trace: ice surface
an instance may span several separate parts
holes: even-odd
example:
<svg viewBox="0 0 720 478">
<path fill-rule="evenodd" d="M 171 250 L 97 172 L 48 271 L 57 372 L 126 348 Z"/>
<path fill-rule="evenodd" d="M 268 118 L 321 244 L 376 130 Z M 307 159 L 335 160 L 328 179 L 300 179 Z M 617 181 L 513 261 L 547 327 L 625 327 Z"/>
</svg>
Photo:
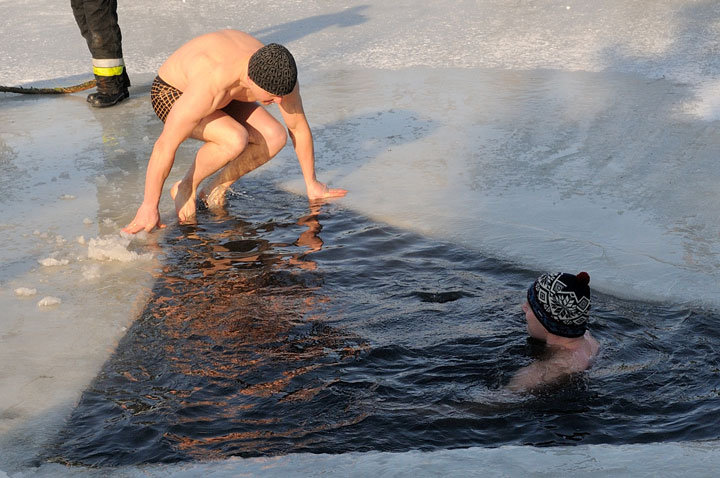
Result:
<svg viewBox="0 0 720 478">
<path fill-rule="evenodd" d="M 38 307 L 50 307 L 59 305 L 63 302 L 60 298 L 49 296 L 45 296 L 47 297 L 44 297 L 37 303 Z"/>
<path fill-rule="evenodd" d="M 128 250 L 128 246 L 133 238 L 119 235 L 107 236 L 90 239 L 88 245 L 88 258 L 102 261 L 111 260 L 123 262 L 129 262 L 139 260 L 149 260 L 153 257 L 151 253 L 138 253 L 134 251 Z"/>
<path fill-rule="evenodd" d="M 720 456 L 711 443 L 670 443 L 657 445 L 631 445 L 619 447 L 604 445 L 563 448 L 504 447 L 459 449 L 430 452 L 379 453 L 375 452 L 331 455 L 313 454 L 300 454 L 268 458 L 232 459 L 220 462 L 147 466 L 140 468 L 94 469 L 78 468 L 72 470 L 72 476 L 114 478 L 192 478 L 196 477 L 233 478 L 240 476 L 266 476 L 281 477 L 292 476 L 315 477 L 333 476 L 354 477 L 379 476 L 407 477 L 468 476 L 534 477 L 567 476 L 604 478 L 608 476 L 642 478 L 671 477 L 702 478 L 713 476 L 712 471 L 720 467 Z M 68 469 L 57 465 L 45 465 L 12 477 L 17 478 L 39 478 L 67 476 Z"/>
<path fill-rule="evenodd" d="M 70 261 L 66 259 L 62 259 L 60 260 L 50 257 L 48 258 L 42 259 L 38 261 L 40 264 L 46 267 L 58 266 L 67 265 Z"/>
<path fill-rule="evenodd" d="M 36 288 L 20 287 L 14 290 L 16 296 L 32 296 L 38 293 Z"/>
<path fill-rule="evenodd" d="M 131 219 L 142 192 L 142 179 L 149 151 L 162 126 L 150 114 L 147 92 L 158 65 L 191 36 L 226 27 L 248 30 L 262 40 L 286 43 L 300 64 L 303 96 L 317 142 L 319 176 L 351 191 L 342 203 L 380 221 L 458 242 L 531 269 L 586 269 L 597 289 L 621 295 L 718 307 L 720 207 L 717 121 L 720 110 L 720 5 L 711 1 L 671 0 L 662 2 L 506 1 L 460 2 L 366 1 L 347 5 L 317 0 L 225 2 L 221 0 L 152 2 L 119 2 L 125 59 L 133 84 L 129 101 L 105 111 L 88 109 L 83 93 L 49 99 L 0 94 L 0 181 L 0 240 L 0 476 L 63 476 L 63 467 L 45 465 L 39 470 L 27 464 L 44 446 L 142 306 L 157 265 L 146 251 L 152 249 L 152 235 L 126 244 L 118 230 Z M 580 471 L 583 476 L 655 476 L 660 468 L 693 477 L 718 466 L 717 445 L 671 444 L 628 447 L 581 447 L 570 449 L 517 448 L 457 450 L 433 453 L 302 456 L 117 471 L 117 476 L 233 476 L 238 473 L 284 475 L 291 469 L 319 475 L 323 469 L 413 475 L 489 470 L 512 476 L 533 475 L 542 463 L 561 474 Z M 0 1 L 2 85 L 51 86 L 75 84 L 90 78 L 90 58 L 68 6 L 36 0 L 30 10 L 23 2 Z M 30 284 L 45 296 L 62 298 L 62 306 L 43 310 L 13 291 Z M 181 149 L 170 184 L 190 161 L 193 149 Z M 61 267 L 39 267 L 42 259 L 69 261 Z M 104 476 L 105 471 L 77 470 L 78 475 Z M 172 205 L 163 201 L 161 214 L 171 214 Z M 82 235 L 90 241 L 65 241 Z"/>
<path fill-rule="evenodd" d="M 410 71 L 366 71 L 324 72 L 306 89 L 311 110 L 335 121 L 317 128 L 316 139 L 326 164 L 336 166 L 332 180 L 351 191 L 345 202 L 369 217 L 443 239 L 449 239 L 497 258 L 535 270 L 589 270 L 593 289 L 625 297 L 643 300 L 664 300 L 718 308 L 720 275 L 720 195 L 716 192 L 719 170 L 716 160 L 718 141 L 707 121 L 677 109 L 693 94 L 689 87 L 662 80 L 649 80 L 636 74 L 542 71 L 526 72 L 477 69 L 414 69 Z M 344 101 L 332 85 L 339 84 L 361 95 Z M 338 113 L 334 106 L 341 102 L 355 114 Z M 290 181 L 286 186 L 301 194 L 302 182 Z M 313 100 L 321 94 L 328 103 Z M 346 160 L 349 149 L 355 158 Z"/>
</svg>

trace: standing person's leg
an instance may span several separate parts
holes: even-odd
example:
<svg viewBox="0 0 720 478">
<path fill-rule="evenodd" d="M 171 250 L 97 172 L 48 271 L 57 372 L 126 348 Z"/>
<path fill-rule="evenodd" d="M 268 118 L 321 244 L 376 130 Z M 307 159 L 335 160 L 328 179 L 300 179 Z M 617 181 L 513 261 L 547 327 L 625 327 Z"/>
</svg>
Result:
<svg viewBox="0 0 720 478">
<path fill-rule="evenodd" d="M 80 30 L 81 35 L 87 40 L 89 34 L 89 30 L 87 24 L 87 20 L 85 15 L 85 11 L 84 0 L 70 0 L 71 6 L 75 20 Z"/>
<path fill-rule="evenodd" d="M 71 4 L 76 21 L 92 55 L 93 70 L 97 83 L 97 92 L 89 95 L 88 100 L 92 106 L 99 107 L 111 106 L 128 97 L 130 82 L 125 68 L 122 50 L 122 38 L 117 15 L 117 0 L 71 0 Z"/>
</svg>

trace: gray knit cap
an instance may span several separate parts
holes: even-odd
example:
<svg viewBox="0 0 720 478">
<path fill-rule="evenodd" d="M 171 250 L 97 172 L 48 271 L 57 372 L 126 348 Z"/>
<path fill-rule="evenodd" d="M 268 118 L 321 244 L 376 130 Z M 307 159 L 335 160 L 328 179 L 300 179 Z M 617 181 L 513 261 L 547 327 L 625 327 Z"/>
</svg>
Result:
<svg viewBox="0 0 720 478">
<path fill-rule="evenodd" d="M 292 55 L 284 46 L 274 43 L 270 43 L 257 50 L 250 58 L 248 66 L 248 74 L 251 80 L 264 90 L 273 95 L 278 96 L 284 96 L 292 92 L 295 86 L 297 79 L 297 69 L 295 61 Z"/>
</svg>

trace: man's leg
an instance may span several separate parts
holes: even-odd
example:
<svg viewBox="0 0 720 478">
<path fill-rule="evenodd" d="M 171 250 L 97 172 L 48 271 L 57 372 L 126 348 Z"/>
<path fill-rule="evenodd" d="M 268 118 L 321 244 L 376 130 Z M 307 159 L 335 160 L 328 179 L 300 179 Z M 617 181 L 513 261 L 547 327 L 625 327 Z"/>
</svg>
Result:
<svg viewBox="0 0 720 478">
<path fill-rule="evenodd" d="M 202 181 L 223 167 L 229 162 L 241 155 L 248 145 L 248 132 L 244 126 L 222 111 L 216 111 L 203 120 L 192 132 L 191 137 L 205 142 L 198 152 L 193 163 L 182 180 L 174 184 L 171 188 L 170 193 L 175 203 L 176 212 L 181 222 L 190 220 L 195 214 L 195 204 L 197 188 Z"/>
<path fill-rule="evenodd" d="M 225 206 L 226 196 L 226 192 L 236 180 L 267 162 L 270 158 L 267 148 L 263 140 L 263 144 L 249 143 L 244 152 L 225 166 L 212 181 L 208 184 L 199 192 L 199 196 L 207 205 L 210 209 L 219 209 Z"/>
<path fill-rule="evenodd" d="M 248 133 L 248 145 L 238 157 L 227 163 L 213 180 L 200 191 L 200 196 L 210 208 L 219 208 L 224 206 L 226 190 L 239 178 L 263 165 L 278 153 L 285 145 L 287 141 L 287 134 L 285 128 L 263 108 L 257 104 L 234 101 L 224 110 L 245 126 Z"/>
</svg>

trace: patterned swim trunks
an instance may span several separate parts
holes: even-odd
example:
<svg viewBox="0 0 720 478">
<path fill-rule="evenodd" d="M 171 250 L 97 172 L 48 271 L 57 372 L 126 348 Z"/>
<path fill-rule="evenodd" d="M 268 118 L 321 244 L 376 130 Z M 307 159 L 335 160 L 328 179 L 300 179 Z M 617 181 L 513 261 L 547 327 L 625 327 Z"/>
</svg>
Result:
<svg viewBox="0 0 720 478">
<path fill-rule="evenodd" d="M 150 97 L 152 106 L 158 118 L 165 122 L 168 115 L 175 101 L 182 95 L 182 91 L 181 91 L 167 83 L 158 76 L 157 75 L 151 86 Z"/>
</svg>

